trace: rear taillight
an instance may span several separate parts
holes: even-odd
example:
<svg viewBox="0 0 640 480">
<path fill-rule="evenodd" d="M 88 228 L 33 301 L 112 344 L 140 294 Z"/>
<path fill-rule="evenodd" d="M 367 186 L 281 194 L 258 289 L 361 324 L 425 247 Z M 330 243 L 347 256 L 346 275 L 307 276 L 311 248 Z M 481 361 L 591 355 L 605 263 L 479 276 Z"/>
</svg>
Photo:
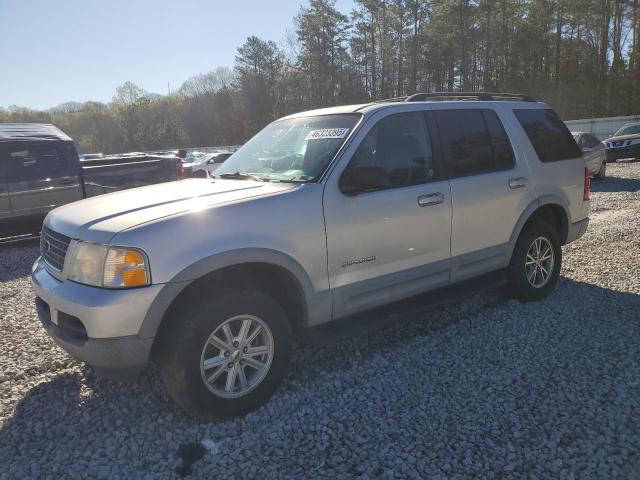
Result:
<svg viewBox="0 0 640 480">
<path fill-rule="evenodd" d="M 584 186 L 583 197 L 583 201 L 588 201 L 590 198 L 590 177 L 589 173 L 588 168 L 584 168 Z"/>
<path fill-rule="evenodd" d="M 176 165 L 177 173 L 177 178 L 180 180 L 185 178 L 184 166 L 183 165 L 181 161 L 178 161 Z"/>
</svg>

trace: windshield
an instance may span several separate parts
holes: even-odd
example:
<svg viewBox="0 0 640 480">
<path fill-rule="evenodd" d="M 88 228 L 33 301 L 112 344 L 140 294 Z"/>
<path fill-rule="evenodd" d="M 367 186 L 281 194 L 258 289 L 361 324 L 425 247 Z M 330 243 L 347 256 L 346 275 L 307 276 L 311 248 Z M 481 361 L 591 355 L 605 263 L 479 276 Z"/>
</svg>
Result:
<svg viewBox="0 0 640 480">
<path fill-rule="evenodd" d="M 614 135 L 615 136 L 620 136 L 636 134 L 640 134 L 640 124 L 635 124 L 631 125 L 628 125 L 623 127 L 617 131 Z"/>
<path fill-rule="evenodd" d="M 360 118 L 361 114 L 339 114 L 293 118 L 273 122 L 257 134 L 217 169 L 216 176 L 225 175 L 229 176 L 238 173 L 248 174 L 265 181 L 308 182 L 316 180 L 324 171 L 332 160 L 343 143 Z"/>
</svg>

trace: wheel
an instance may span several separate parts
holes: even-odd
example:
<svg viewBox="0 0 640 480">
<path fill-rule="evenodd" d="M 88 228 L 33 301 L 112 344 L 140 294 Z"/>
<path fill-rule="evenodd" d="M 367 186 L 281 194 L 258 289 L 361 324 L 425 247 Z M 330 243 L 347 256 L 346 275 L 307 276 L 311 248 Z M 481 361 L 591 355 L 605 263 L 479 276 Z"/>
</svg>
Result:
<svg viewBox="0 0 640 480">
<path fill-rule="evenodd" d="M 185 411 L 201 418 L 221 417 L 246 413 L 259 407 L 271 397 L 285 375 L 289 364 L 291 353 L 291 331 L 286 312 L 270 295 L 259 291 L 245 291 L 236 293 L 217 295 L 213 300 L 203 301 L 193 300 L 163 331 L 156 357 L 160 379 L 172 400 Z"/>
<path fill-rule="evenodd" d="M 517 241 L 508 269 L 508 277 L 512 295 L 522 301 L 536 301 L 547 297 L 555 287 L 561 266 L 562 253 L 560 244 L 556 230 L 545 222 L 535 222 L 526 226 Z"/>
<path fill-rule="evenodd" d="M 604 180 L 606 177 L 606 164 L 607 162 L 603 160 L 603 161 L 597 174 L 595 175 L 594 176 L 595 179 L 600 180 Z"/>
</svg>

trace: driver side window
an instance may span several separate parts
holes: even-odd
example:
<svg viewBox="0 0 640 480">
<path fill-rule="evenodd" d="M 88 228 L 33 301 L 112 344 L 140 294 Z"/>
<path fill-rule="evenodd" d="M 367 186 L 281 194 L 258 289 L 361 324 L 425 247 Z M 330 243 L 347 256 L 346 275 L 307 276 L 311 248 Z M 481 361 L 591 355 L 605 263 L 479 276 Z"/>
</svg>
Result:
<svg viewBox="0 0 640 480">
<path fill-rule="evenodd" d="M 350 162 L 349 169 L 360 166 L 375 167 L 382 167 L 388 177 L 390 187 L 399 187 L 423 183 L 434 179 L 433 154 L 425 117 L 423 112 L 407 112 L 390 115 L 379 121 L 369 132 L 358 148 Z"/>
</svg>

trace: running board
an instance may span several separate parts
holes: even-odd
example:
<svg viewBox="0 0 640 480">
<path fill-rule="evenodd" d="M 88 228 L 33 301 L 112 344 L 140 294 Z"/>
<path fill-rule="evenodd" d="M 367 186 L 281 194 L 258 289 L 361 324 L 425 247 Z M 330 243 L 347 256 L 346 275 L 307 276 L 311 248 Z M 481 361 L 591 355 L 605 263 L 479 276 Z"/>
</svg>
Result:
<svg viewBox="0 0 640 480">
<path fill-rule="evenodd" d="M 427 312 L 439 308 L 456 304 L 474 295 L 493 292 L 505 286 L 507 282 L 507 277 L 504 269 L 453 285 L 445 287 L 384 306 L 346 317 L 318 326 L 302 330 L 299 337 L 302 341 L 321 345 L 375 331 L 385 327 L 394 322 L 413 315 Z"/>
</svg>

